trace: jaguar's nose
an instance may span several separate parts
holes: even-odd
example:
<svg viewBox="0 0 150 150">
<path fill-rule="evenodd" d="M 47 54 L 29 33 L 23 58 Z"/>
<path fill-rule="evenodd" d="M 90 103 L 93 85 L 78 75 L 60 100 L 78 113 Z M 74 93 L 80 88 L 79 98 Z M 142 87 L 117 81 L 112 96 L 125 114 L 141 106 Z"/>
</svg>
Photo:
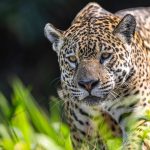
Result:
<svg viewBox="0 0 150 150">
<path fill-rule="evenodd" d="M 99 80 L 80 80 L 78 83 L 78 85 L 89 92 L 98 84 Z"/>
</svg>

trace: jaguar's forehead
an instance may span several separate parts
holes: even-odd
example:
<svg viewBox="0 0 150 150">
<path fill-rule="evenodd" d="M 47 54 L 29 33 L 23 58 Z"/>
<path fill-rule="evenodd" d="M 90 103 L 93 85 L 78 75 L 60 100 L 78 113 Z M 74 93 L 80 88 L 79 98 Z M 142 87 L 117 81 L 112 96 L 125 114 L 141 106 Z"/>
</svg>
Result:
<svg viewBox="0 0 150 150">
<path fill-rule="evenodd" d="M 101 50 L 110 50 L 114 49 L 116 45 L 114 44 L 121 45 L 121 41 L 116 37 L 112 33 L 118 22 L 118 18 L 117 17 L 111 18 L 113 17 L 106 17 L 104 18 L 93 18 L 87 21 L 77 22 L 73 24 L 72 25 L 64 34 L 66 40 L 64 46 L 66 54 L 67 53 L 76 53 L 80 56 L 79 57 L 83 55 L 86 57 L 96 56 Z"/>
</svg>

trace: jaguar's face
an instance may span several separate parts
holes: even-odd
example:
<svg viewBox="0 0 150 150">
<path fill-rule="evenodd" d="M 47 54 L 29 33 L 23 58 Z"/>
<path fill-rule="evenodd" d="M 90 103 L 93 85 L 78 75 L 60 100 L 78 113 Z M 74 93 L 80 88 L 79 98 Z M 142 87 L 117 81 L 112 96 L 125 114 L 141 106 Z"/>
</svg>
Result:
<svg viewBox="0 0 150 150">
<path fill-rule="evenodd" d="M 107 37 L 103 38 L 102 37 L 97 39 L 95 33 L 94 37 L 88 38 L 89 42 L 87 41 L 85 42 L 81 40 L 71 41 L 66 41 L 67 44 L 64 43 L 64 45 L 60 51 L 59 57 L 59 61 L 61 72 L 61 81 L 63 89 L 67 90 L 72 99 L 80 101 L 84 100 L 92 103 L 95 102 L 104 100 L 110 95 L 112 90 L 117 86 L 124 83 L 129 74 L 130 68 L 130 60 L 129 53 L 124 46 L 121 41 L 114 37 L 114 35 L 109 35 L 111 43 L 108 43 L 106 40 Z M 113 44 L 116 40 L 119 44 L 118 46 Z M 82 45 L 82 48 L 79 46 Z M 105 41 L 102 40 L 105 39 Z"/>
<path fill-rule="evenodd" d="M 115 30 L 105 31 L 107 30 L 102 30 L 97 27 L 94 33 L 88 31 L 86 25 L 82 28 L 74 25 L 69 29 L 62 34 L 52 26 L 49 24 L 46 25 L 45 30 L 46 35 L 53 44 L 53 50 L 57 51 L 58 57 L 61 73 L 61 78 L 62 92 L 68 96 L 72 100 L 74 100 L 91 103 L 91 104 L 104 101 L 108 96 L 112 94 L 112 90 L 125 82 L 128 77 L 131 67 L 130 53 L 131 51 L 129 35 L 132 37 L 128 31 L 130 27 L 127 24 L 127 19 L 131 22 L 134 16 L 127 16 L 128 18 L 123 18 L 123 19 L 116 28 Z M 127 31 L 122 33 L 123 28 Z M 128 37 L 126 37 L 126 33 L 129 33 Z M 123 27 L 121 23 L 124 23 Z M 55 35 L 53 34 L 55 29 Z"/>
</svg>

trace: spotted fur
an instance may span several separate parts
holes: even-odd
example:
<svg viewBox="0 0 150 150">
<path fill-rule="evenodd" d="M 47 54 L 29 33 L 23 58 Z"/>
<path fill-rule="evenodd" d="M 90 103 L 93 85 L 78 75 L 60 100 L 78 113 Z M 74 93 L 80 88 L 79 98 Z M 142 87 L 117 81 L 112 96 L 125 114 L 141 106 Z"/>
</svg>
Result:
<svg viewBox="0 0 150 150">
<path fill-rule="evenodd" d="M 138 150 L 141 142 L 142 150 L 148 150 L 150 147 L 150 135 L 149 133 L 143 141 L 142 137 L 144 132 L 150 125 L 150 121 L 144 117 L 147 111 L 150 111 L 150 8 L 139 8 L 123 10 L 113 14 L 105 10 L 99 5 L 95 3 L 90 3 L 78 13 L 71 25 L 66 31 L 60 31 L 50 24 L 46 24 L 45 29 L 45 35 L 53 45 L 53 49 L 57 52 L 59 64 L 61 72 L 61 88 L 58 92 L 60 97 L 65 101 L 65 110 L 67 119 L 71 129 L 73 142 L 75 149 L 81 149 L 82 143 L 86 140 L 86 145 L 88 145 L 92 139 L 97 139 L 97 143 L 100 145 L 100 149 L 107 149 L 106 143 L 103 138 L 99 135 L 99 123 L 97 123 L 96 118 L 102 117 L 112 132 L 114 136 L 123 138 L 122 148 L 127 150 L 132 149 Z M 128 131 L 127 128 L 127 124 L 131 115 L 136 118 L 135 129 Z"/>
</svg>

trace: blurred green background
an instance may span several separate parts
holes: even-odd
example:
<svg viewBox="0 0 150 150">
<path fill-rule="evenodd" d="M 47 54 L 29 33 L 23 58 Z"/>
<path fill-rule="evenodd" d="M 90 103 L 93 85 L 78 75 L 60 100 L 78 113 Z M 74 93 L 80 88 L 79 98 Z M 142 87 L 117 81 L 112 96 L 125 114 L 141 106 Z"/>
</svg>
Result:
<svg viewBox="0 0 150 150">
<path fill-rule="evenodd" d="M 35 97 L 39 104 L 46 108 L 47 108 L 48 98 L 52 95 L 56 95 L 56 88 L 59 83 L 59 71 L 56 54 L 52 50 L 50 44 L 44 36 L 43 29 L 46 23 L 50 22 L 59 28 L 63 30 L 67 29 L 78 11 L 91 1 L 87 0 L 0 0 L 0 91 L 3 91 L 8 98 L 11 92 L 9 84 L 10 81 L 13 76 L 16 75 L 22 80 L 25 85 L 32 84 L 32 93 Z M 99 0 L 94 0 L 103 6 L 107 10 L 114 12 L 118 10 L 131 7 L 146 6 L 150 6 L 150 0 Z"/>
</svg>

